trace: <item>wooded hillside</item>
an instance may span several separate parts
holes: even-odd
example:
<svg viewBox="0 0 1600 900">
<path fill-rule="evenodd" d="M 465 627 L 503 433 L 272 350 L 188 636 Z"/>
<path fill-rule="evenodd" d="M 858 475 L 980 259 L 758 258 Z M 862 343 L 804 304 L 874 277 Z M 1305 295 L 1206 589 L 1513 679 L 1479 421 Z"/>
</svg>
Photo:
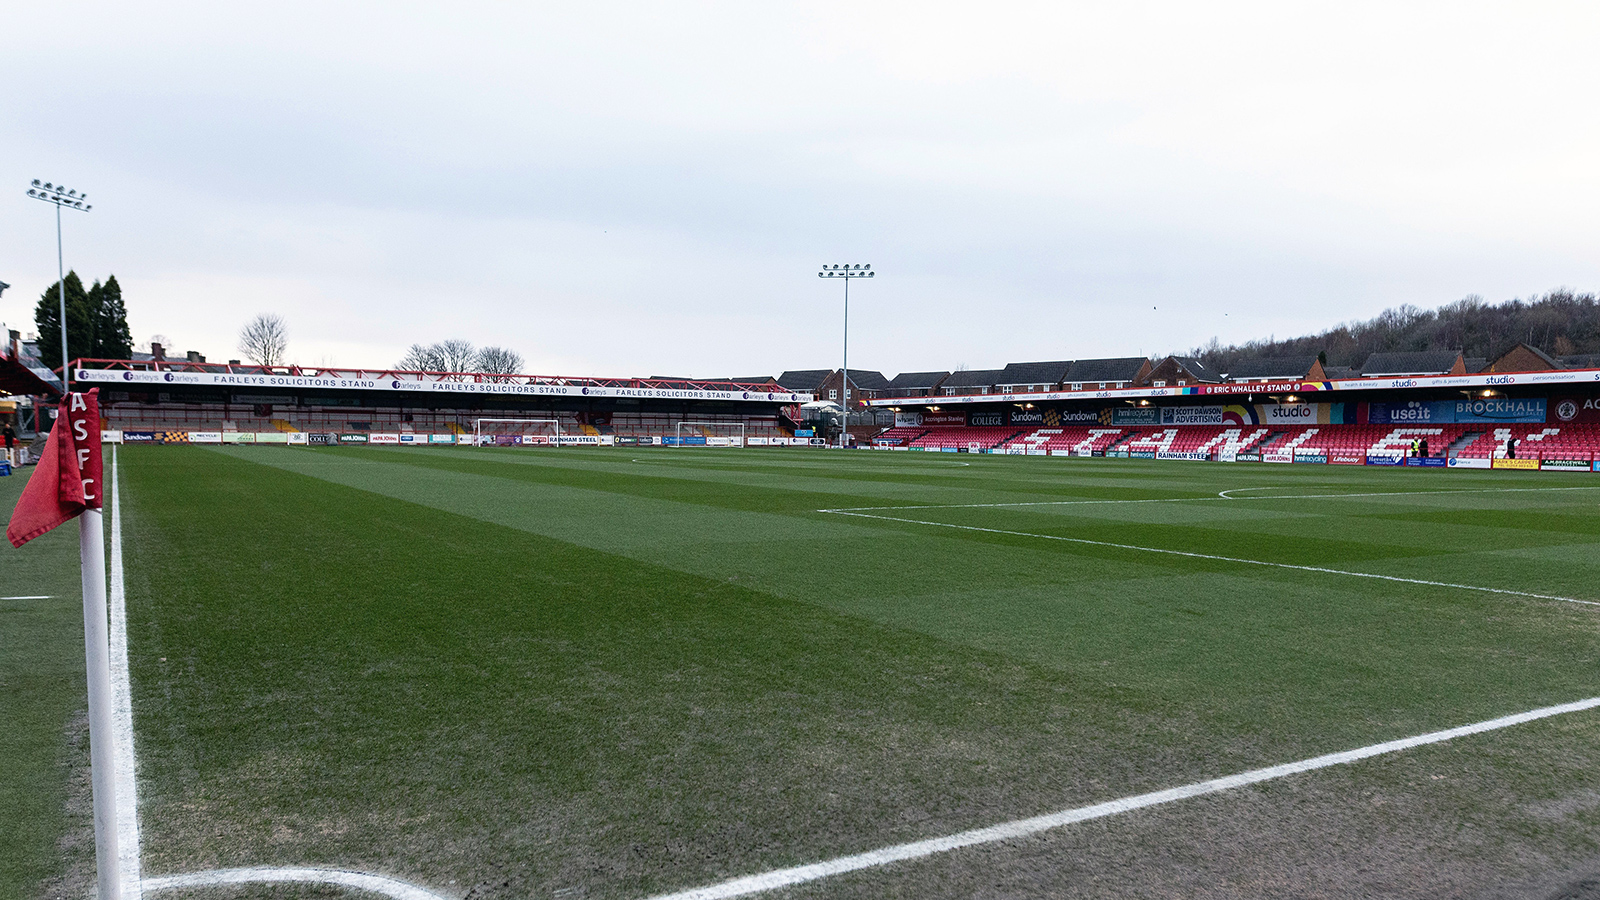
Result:
<svg viewBox="0 0 1600 900">
<path fill-rule="evenodd" d="M 1217 339 L 1188 352 L 1215 370 L 1227 373 L 1238 360 L 1254 357 L 1304 356 L 1325 353 L 1325 365 L 1358 366 L 1372 353 L 1463 349 L 1465 356 L 1493 360 L 1517 344 L 1526 343 L 1557 357 L 1600 353 L 1600 302 L 1593 293 L 1578 294 L 1563 288 L 1530 300 L 1514 299 L 1493 305 L 1474 295 L 1431 311 L 1407 305 L 1391 309 L 1368 321 L 1343 324 L 1319 334 L 1280 340 L 1271 338 L 1224 346 Z"/>
</svg>

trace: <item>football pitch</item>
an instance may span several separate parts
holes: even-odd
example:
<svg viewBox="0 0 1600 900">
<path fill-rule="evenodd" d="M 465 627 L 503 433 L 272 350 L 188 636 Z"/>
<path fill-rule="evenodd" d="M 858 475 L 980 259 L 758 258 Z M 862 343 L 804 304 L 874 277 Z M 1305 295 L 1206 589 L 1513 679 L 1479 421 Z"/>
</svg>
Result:
<svg viewBox="0 0 1600 900">
<path fill-rule="evenodd" d="M 334 897 L 344 889 L 311 883 L 189 888 L 164 877 L 250 867 L 305 867 L 382 875 L 446 898 L 646 898 L 708 888 L 699 896 L 838 897 L 1544 897 L 1600 871 L 1600 706 L 1600 625 L 1600 478 L 1585 475 L 808 450 L 127 447 L 117 451 L 117 500 L 137 774 L 140 863 L 149 897 Z M 0 892 L 78 898 L 92 888 L 75 528 L 63 528 L 8 556 L 0 572 L 0 679 L 13 725 L 0 741 L 0 804 L 21 811 L 0 835 Z M 8 510 L 23 479 L 0 481 Z"/>
</svg>

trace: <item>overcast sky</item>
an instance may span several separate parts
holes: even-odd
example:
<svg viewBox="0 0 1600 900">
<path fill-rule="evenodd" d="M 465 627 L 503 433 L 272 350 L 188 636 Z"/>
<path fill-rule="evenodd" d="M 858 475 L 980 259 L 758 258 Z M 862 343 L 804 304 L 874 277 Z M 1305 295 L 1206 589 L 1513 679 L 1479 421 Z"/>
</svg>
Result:
<svg viewBox="0 0 1600 900">
<path fill-rule="evenodd" d="M 583 375 L 752 375 L 840 364 L 841 287 L 815 277 L 821 263 L 871 263 L 882 275 L 851 290 L 851 365 L 897 371 L 1177 351 L 1208 341 L 1304 333 L 1405 303 L 1431 307 L 1474 293 L 1493 300 L 1600 283 L 1600 4 L 1059 4 L 515 4 L 447 4 L 10 3 L 0 13 L 0 281 L 0 320 L 32 331 L 32 306 L 56 274 L 53 213 L 23 193 L 34 176 L 87 191 L 95 211 L 65 220 L 66 263 L 88 278 L 118 275 L 137 342 L 161 333 L 215 361 L 234 356 L 237 329 L 258 311 L 282 314 L 291 328 L 291 356 L 301 364 L 393 365 L 411 342 L 457 337 L 520 351 L 530 372 Z"/>
</svg>

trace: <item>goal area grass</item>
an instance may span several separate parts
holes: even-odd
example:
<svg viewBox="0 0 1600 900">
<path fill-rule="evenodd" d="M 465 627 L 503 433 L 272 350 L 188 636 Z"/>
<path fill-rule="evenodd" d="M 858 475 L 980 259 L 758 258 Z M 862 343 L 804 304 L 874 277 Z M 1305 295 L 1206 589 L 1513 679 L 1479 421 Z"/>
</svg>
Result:
<svg viewBox="0 0 1600 900">
<path fill-rule="evenodd" d="M 386 874 L 450 897 L 644 897 L 1174 786 L 1600 695 L 1600 607 L 1553 598 L 1600 601 L 1600 479 L 1572 475 L 806 450 L 334 448 L 128 446 L 118 452 L 144 871 L 148 876 L 255 865 L 320 866 Z M 789 889 L 784 897 L 1471 896 L 1560 876 L 1600 857 L 1600 712 L 1584 712 L 987 846 L 862 871 Z M 0 755 L 7 791 L 34 822 L 0 836 L 0 891 L 38 897 L 65 878 L 63 842 L 82 832 L 82 651 L 74 534 L 57 533 L 7 557 L 0 596 L 56 595 L 52 601 L 0 600 L 0 689 L 23 685 Z M 333 896 L 323 888 L 244 888 L 227 897 Z M 21 479 L 0 479 L 0 498 L 14 503 Z"/>
</svg>

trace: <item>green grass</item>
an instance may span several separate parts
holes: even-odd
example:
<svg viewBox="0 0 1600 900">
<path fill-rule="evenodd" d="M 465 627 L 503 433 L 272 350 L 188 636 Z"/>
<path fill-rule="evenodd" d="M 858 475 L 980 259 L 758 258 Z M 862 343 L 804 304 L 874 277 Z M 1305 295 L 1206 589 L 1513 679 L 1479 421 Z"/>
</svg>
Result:
<svg viewBox="0 0 1600 900">
<path fill-rule="evenodd" d="M 33 541 L 16 551 L 6 544 L 0 571 L 0 597 L 49 595 L 49 599 L 0 600 L 0 897 L 31 897 L 43 883 L 60 875 L 82 855 L 60 845 L 69 831 L 69 787 L 87 764 L 86 693 L 77 528 L 69 525 Z M 32 469 L 0 480 L 0 508 L 8 519 Z"/>
<path fill-rule="evenodd" d="M 1600 608 L 1049 540 L 1046 535 L 1600 599 L 1600 490 L 1581 476 L 805 451 L 520 451 L 135 447 L 121 450 L 131 648 L 147 873 L 255 864 L 330 864 L 386 872 L 454 895 L 631 897 L 1002 821 L 1600 694 Z M 1263 872 L 1312 871 L 1307 854 L 1352 861 L 1344 878 L 1289 879 L 1297 892 L 1404 894 L 1559 870 L 1600 851 L 1600 717 L 1586 714 L 1029 842 L 815 885 L 804 896 L 1191 893 L 1195 877 L 1239 895 L 1283 893 Z M 819 509 L 941 504 L 882 515 L 1021 533 L 1017 535 L 820 513 Z M 50 755 L 27 793 L 42 810 L 65 796 Z M 1219 490 L 1269 487 L 1245 496 L 1442 491 L 1356 498 L 1220 500 Z M 29 727 L 57 755 L 71 702 Z M 1194 502 L 987 507 L 957 505 L 1170 498 Z M 61 816 L 32 839 L 46 857 Z"/>
</svg>

